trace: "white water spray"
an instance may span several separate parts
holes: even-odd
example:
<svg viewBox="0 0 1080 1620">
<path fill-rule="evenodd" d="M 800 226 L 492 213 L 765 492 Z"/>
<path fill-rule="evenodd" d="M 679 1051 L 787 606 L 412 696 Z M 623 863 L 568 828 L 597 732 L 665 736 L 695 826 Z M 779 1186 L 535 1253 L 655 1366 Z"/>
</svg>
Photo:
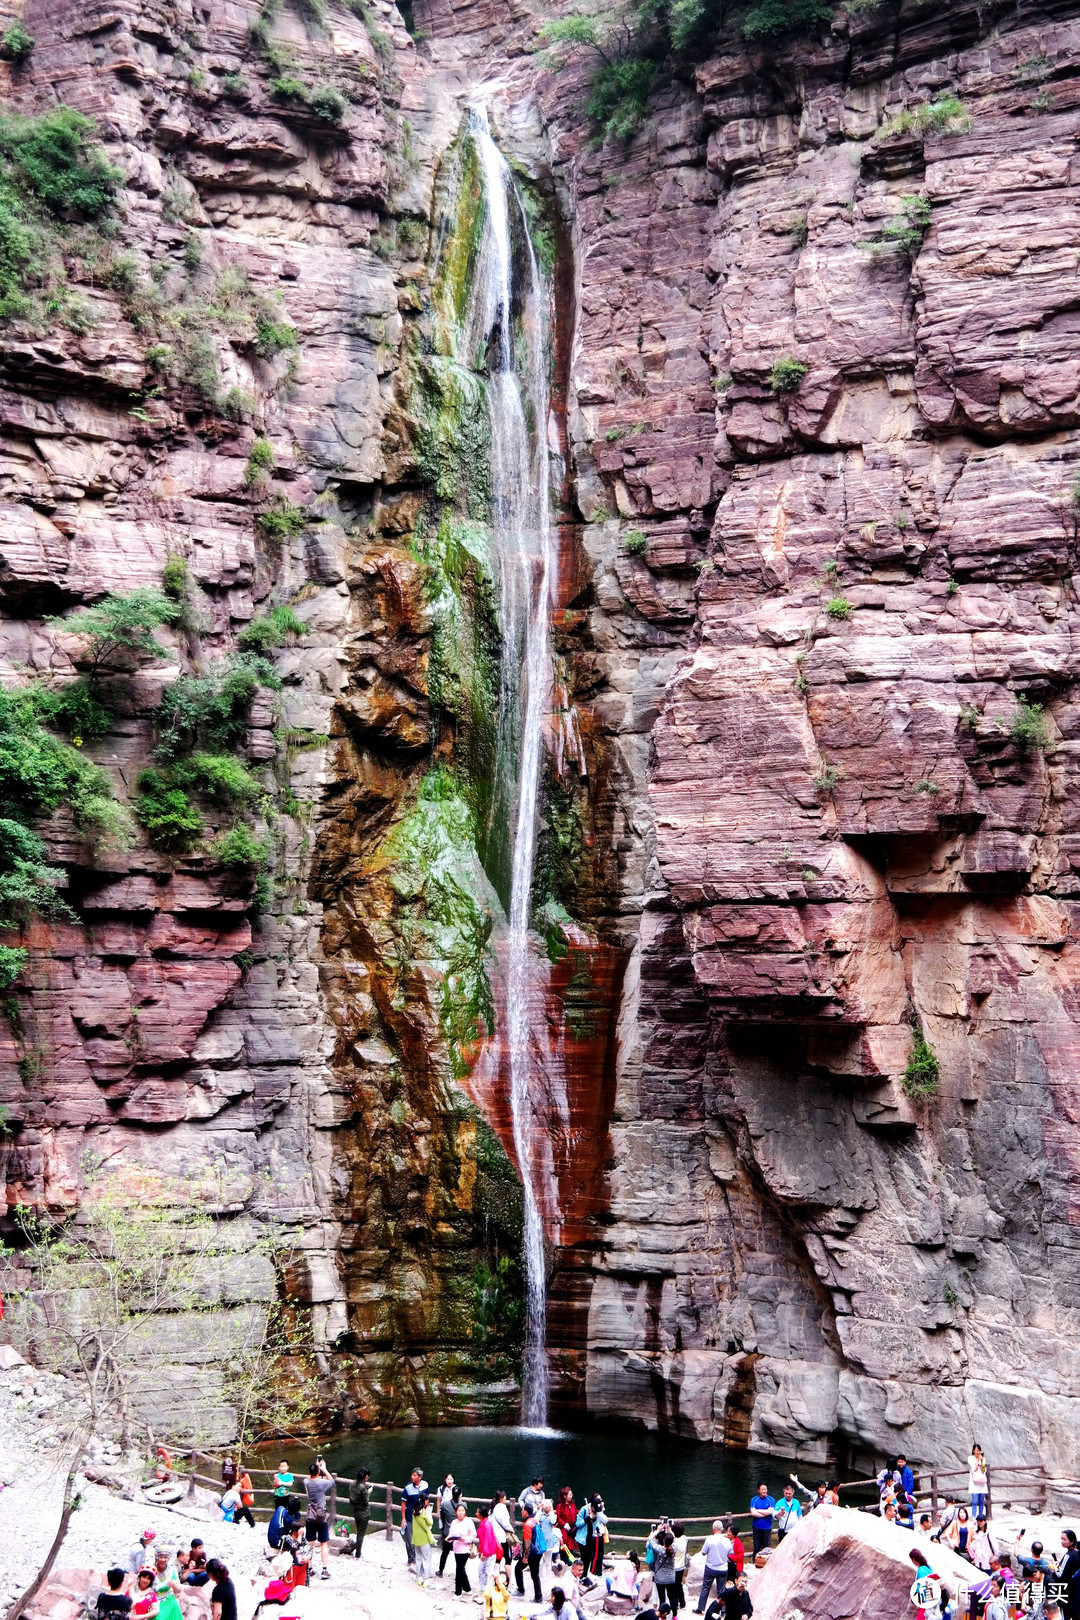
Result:
<svg viewBox="0 0 1080 1620">
<path fill-rule="evenodd" d="M 529 1140 L 535 1117 L 530 1096 L 532 988 L 536 977 L 529 928 L 544 725 L 550 707 L 552 671 L 548 618 L 557 565 L 549 512 L 548 405 L 543 286 L 509 167 L 493 141 L 485 111 L 471 108 L 472 133 L 484 180 L 487 226 L 481 272 L 484 276 L 483 334 L 489 344 L 489 399 L 494 550 L 498 563 L 502 639 L 497 759 L 503 781 L 494 801 L 510 809 L 510 884 L 507 951 L 506 1024 L 513 1134 L 524 1194 L 524 1256 L 526 1291 L 522 1421 L 527 1428 L 546 1428 L 548 1412 L 544 1230 Z M 515 288 L 510 208 L 517 210 L 523 224 L 517 262 L 524 260 L 526 285 Z M 512 314 L 517 302 L 523 353 L 516 357 Z"/>
</svg>

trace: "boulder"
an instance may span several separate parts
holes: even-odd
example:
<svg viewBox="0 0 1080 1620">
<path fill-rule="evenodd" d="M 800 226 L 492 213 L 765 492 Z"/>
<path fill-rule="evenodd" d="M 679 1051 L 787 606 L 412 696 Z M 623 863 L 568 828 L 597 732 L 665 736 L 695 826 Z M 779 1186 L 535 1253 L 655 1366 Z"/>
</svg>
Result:
<svg viewBox="0 0 1080 1620">
<path fill-rule="evenodd" d="M 926 1560 L 953 1594 L 970 1580 L 974 1567 L 948 1549 L 857 1509 L 825 1507 L 810 1512 L 771 1555 L 765 1569 L 752 1575 L 750 1587 L 756 1620 L 787 1620 L 796 1613 L 803 1620 L 878 1620 L 911 1612 L 909 1593 L 916 1574 L 908 1553 L 916 1546 L 925 1553 Z"/>
<path fill-rule="evenodd" d="M 23 1357 L 9 1344 L 1 1344 L 0 1349 L 0 1371 L 9 1371 L 21 1366 L 27 1365 Z"/>
</svg>

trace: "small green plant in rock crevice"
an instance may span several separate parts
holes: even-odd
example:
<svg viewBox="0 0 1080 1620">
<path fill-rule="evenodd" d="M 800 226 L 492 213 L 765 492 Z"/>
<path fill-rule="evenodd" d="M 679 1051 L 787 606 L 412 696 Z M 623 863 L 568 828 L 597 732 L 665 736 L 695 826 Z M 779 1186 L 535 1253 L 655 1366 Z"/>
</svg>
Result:
<svg viewBox="0 0 1080 1620">
<path fill-rule="evenodd" d="M 20 19 L 16 19 L 8 25 L 0 39 L 0 58 L 10 61 L 20 66 L 28 60 L 34 49 L 35 40 Z"/>
<path fill-rule="evenodd" d="M 631 556 L 642 557 L 648 553 L 649 547 L 648 537 L 644 531 L 638 530 L 630 530 L 622 538 L 622 546 L 625 552 Z"/>
<path fill-rule="evenodd" d="M 284 645 L 291 635 L 301 636 L 306 633 L 307 628 L 290 606 L 283 604 L 273 608 L 267 613 L 256 618 L 243 628 L 237 639 L 241 649 L 263 655 Z"/>
<path fill-rule="evenodd" d="M 912 261 L 917 255 L 932 219 L 932 209 L 928 199 L 917 194 L 904 194 L 900 200 L 900 211 L 881 226 L 875 237 L 869 239 L 863 244 L 872 254 L 895 249 Z"/>
<path fill-rule="evenodd" d="M 1051 735 L 1042 706 L 1022 695 L 1018 699 L 1009 730 L 1010 737 L 1022 753 L 1047 750 L 1051 742 Z"/>
<path fill-rule="evenodd" d="M 910 1054 L 901 1081 L 901 1087 L 906 1097 L 914 1101 L 924 1101 L 936 1095 L 940 1088 L 940 1067 L 938 1059 L 927 1042 L 920 1027 L 915 1023 L 912 1030 L 912 1044 Z"/>
<path fill-rule="evenodd" d="M 852 602 L 843 595 L 837 595 L 830 598 L 825 605 L 825 610 L 828 616 L 834 620 L 846 620 L 850 617 L 852 610 Z"/>
<path fill-rule="evenodd" d="M 882 139 L 907 134 L 923 136 L 930 134 L 961 133 L 971 128 L 971 117 L 963 102 L 954 96 L 948 95 L 910 109 L 906 109 L 889 121 L 880 132 Z"/>
<path fill-rule="evenodd" d="M 776 394 L 788 394 L 796 390 L 809 370 L 809 365 L 791 356 L 778 358 L 773 364 L 768 375 L 768 385 Z"/>
</svg>

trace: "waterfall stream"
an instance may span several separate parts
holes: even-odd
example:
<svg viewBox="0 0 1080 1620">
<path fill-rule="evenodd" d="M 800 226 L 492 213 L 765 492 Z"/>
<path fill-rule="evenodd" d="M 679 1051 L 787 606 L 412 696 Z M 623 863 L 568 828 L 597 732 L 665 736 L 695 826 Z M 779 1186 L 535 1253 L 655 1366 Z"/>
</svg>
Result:
<svg viewBox="0 0 1080 1620">
<path fill-rule="evenodd" d="M 505 1014 L 513 1137 L 523 1186 L 526 1305 L 523 1369 L 522 1423 L 529 1428 L 546 1427 L 548 1408 L 544 1231 L 530 1138 L 534 1117 L 530 1093 L 532 1057 L 531 1007 L 535 972 L 529 921 L 537 836 L 537 817 L 544 729 L 551 701 L 552 661 L 549 639 L 549 609 L 557 565 L 549 505 L 547 357 L 544 340 L 544 288 L 509 165 L 494 142 L 484 110 L 472 108 L 469 121 L 483 177 L 487 216 L 481 260 L 483 333 L 489 354 L 488 407 L 490 415 L 493 551 L 498 573 L 502 649 L 496 749 L 495 816 L 505 816 L 509 845 L 509 887 Z M 516 210 L 522 226 L 517 244 L 512 241 L 511 210 Z"/>
</svg>

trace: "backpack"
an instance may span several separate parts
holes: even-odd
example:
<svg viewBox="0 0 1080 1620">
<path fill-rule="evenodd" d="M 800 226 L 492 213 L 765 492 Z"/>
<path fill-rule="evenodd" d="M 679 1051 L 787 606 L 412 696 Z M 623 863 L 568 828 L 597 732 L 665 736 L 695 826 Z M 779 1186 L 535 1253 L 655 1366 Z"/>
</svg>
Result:
<svg viewBox="0 0 1080 1620">
<path fill-rule="evenodd" d="M 575 1540 L 578 1545 L 585 1546 L 587 1539 L 587 1515 L 586 1508 L 584 1504 L 578 1511 L 575 1523 Z"/>
</svg>

